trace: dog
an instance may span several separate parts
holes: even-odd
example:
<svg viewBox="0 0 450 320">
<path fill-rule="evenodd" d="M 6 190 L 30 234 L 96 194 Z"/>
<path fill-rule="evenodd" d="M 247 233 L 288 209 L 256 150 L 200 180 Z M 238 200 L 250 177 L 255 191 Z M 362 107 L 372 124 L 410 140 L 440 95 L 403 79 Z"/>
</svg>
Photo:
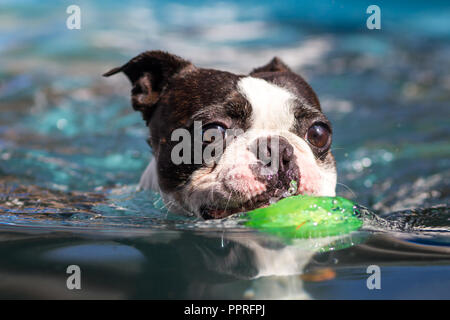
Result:
<svg viewBox="0 0 450 320">
<path fill-rule="evenodd" d="M 161 51 L 146 51 L 123 65 L 104 73 L 106 77 L 122 72 L 126 75 L 132 84 L 131 101 L 133 108 L 140 112 L 150 131 L 148 142 L 153 152 L 153 158 L 143 174 L 139 185 L 141 189 L 151 189 L 161 193 L 165 203 L 173 210 L 208 219 L 220 219 L 235 213 L 242 212 L 265 206 L 284 197 L 297 194 L 307 194 L 319 196 L 335 196 L 337 174 L 335 160 L 330 149 L 332 141 L 332 125 L 322 111 L 318 98 L 308 83 L 275 56 L 268 64 L 254 69 L 246 76 L 218 70 L 197 67 L 190 62 L 175 55 Z M 174 132 L 191 134 L 184 143 L 184 149 L 180 148 L 180 135 L 174 136 Z M 204 156 L 204 151 L 216 147 L 209 158 Z"/>
</svg>

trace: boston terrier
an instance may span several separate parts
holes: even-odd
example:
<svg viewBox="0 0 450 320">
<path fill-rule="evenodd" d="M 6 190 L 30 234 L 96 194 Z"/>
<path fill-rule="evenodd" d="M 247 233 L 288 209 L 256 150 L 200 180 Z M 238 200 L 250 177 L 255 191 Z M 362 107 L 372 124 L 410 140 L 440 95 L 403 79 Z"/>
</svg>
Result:
<svg viewBox="0 0 450 320">
<path fill-rule="evenodd" d="M 330 122 L 322 112 L 318 98 L 307 82 L 276 57 L 267 64 L 255 69 L 246 76 L 218 70 L 197 67 L 190 62 L 175 55 L 160 51 L 147 51 L 137 56 L 122 66 L 115 68 L 103 75 L 108 77 L 122 71 L 132 83 L 131 102 L 134 109 L 140 112 L 150 131 L 148 142 L 153 152 L 153 158 L 141 178 L 140 189 L 152 189 L 160 193 L 170 211 L 182 212 L 207 219 L 219 218 L 265 206 L 284 197 L 297 194 L 307 194 L 319 196 L 335 196 L 336 178 L 335 160 L 330 150 L 332 139 L 332 128 Z"/>
</svg>

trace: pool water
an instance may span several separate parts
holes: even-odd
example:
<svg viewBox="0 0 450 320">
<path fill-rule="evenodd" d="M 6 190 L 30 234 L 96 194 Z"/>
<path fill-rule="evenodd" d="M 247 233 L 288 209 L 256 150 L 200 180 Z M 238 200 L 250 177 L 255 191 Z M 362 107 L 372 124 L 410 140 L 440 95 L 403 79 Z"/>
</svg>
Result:
<svg viewBox="0 0 450 320">
<path fill-rule="evenodd" d="M 380 1 L 382 30 L 367 30 L 366 25 L 368 1 L 248 1 L 210 2 L 138 1 L 78 2 L 82 15 L 81 30 L 66 29 L 67 4 L 38 1 L 2 1 L 0 8 L 0 298 L 63 298 L 292 299 L 359 299 L 450 298 L 450 102 L 450 6 L 444 1 L 413 2 Z M 277 55 L 308 80 L 320 98 L 322 106 L 333 125 L 333 150 L 338 166 L 338 195 L 355 201 L 380 217 L 366 220 L 362 230 L 345 236 L 298 240 L 288 243 L 277 237 L 246 228 L 237 216 L 214 222 L 180 216 L 166 208 L 157 193 L 135 190 L 140 177 L 152 155 L 145 141 L 148 133 L 139 114 L 133 112 L 129 100 L 130 85 L 125 77 L 101 78 L 101 74 L 150 48 L 166 50 L 192 60 L 196 65 L 246 73 Z M 67 290 L 67 266 L 78 265 L 81 270 L 81 290 Z M 381 289 L 368 289 L 370 265 L 380 266 Z"/>
</svg>

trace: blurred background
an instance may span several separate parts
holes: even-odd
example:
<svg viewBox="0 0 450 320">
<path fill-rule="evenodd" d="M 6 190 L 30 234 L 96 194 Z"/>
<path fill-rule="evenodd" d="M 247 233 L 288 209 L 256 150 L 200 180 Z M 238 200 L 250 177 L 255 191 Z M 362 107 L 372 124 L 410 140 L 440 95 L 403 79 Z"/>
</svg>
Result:
<svg viewBox="0 0 450 320">
<path fill-rule="evenodd" d="M 133 112 L 129 100 L 130 85 L 124 75 L 105 79 L 100 74 L 146 50 L 161 49 L 179 55 L 202 67 L 211 67 L 244 74 L 278 56 L 312 85 L 334 127 L 333 151 L 338 165 L 338 194 L 355 200 L 364 205 L 383 212 L 448 203 L 450 179 L 450 8 L 448 1 L 376 1 L 381 10 L 381 30 L 368 30 L 366 8 L 374 1 L 249 1 L 114 1 L 1 1 L 0 14 L 0 185 L 10 191 L 18 187 L 52 190 L 62 192 L 101 192 L 106 189 L 135 185 L 152 154 L 145 142 L 148 132 L 138 114 Z M 81 30 L 68 30 L 66 8 L 73 3 L 81 8 Z M 2 208 L 8 211 L 16 205 L 8 198 L 10 205 Z"/>
<path fill-rule="evenodd" d="M 44 1 L 0 0 L 0 257 L 0 298 L 195 298 L 199 299 L 304 298 L 348 299 L 445 298 L 449 296 L 448 239 L 450 187 L 450 7 L 449 1 L 364 1 L 241 0 L 237 1 Z M 130 104 L 130 84 L 123 74 L 106 79 L 100 75 L 144 51 L 157 49 L 166 50 L 190 60 L 198 66 L 216 68 L 244 74 L 278 56 L 310 83 L 318 95 L 324 111 L 333 124 L 333 152 L 337 160 L 338 182 L 337 193 L 381 213 L 389 214 L 398 210 L 439 207 L 393 214 L 391 221 L 422 226 L 427 233 L 406 232 L 399 234 L 380 232 L 358 246 L 367 233 L 350 234 L 347 245 L 324 245 L 321 239 L 307 239 L 298 246 L 288 246 L 254 231 L 240 227 L 235 220 L 203 221 L 169 214 L 157 194 L 136 191 L 136 185 L 151 156 L 151 151 L 145 142 L 148 132 L 139 114 L 132 111 Z M 369 264 L 383 265 L 383 290 L 367 290 L 366 269 Z M 82 291 L 66 290 L 66 267 L 72 264 L 80 265 L 83 274 Z M 368 30 L 366 8 L 374 3 L 381 8 L 381 30 Z M 73 3 L 81 8 L 81 29 L 68 30 L 66 9 Z M 315 268 L 325 268 L 327 277 L 314 276 Z"/>
</svg>

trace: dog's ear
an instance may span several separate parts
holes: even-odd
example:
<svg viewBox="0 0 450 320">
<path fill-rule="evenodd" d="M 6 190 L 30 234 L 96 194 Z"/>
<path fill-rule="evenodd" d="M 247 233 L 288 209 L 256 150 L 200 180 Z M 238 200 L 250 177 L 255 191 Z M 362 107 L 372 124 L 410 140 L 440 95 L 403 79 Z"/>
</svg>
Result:
<svg viewBox="0 0 450 320">
<path fill-rule="evenodd" d="M 133 86 L 131 93 L 132 99 L 132 105 L 135 110 L 142 112 L 147 121 L 150 116 L 153 107 L 158 100 L 163 89 L 168 82 L 170 78 L 188 68 L 195 68 L 191 63 L 177 56 L 161 51 L 147 51 L 133 58 L 127 63 L 120 67 L 115 68 L 102 75 L 108 77 L 117 73 L 122 72 L 128 77 Z"/>
<path fill-rule="evenodd" d="M 269 63 L 261 67 L 253 69 L 253 71 L 249 75 L 253 75 L 257 73 L 266 72 L 291 72 L 290 68 L 280 59 L 278 57 L 274 57 Z"/>
</svg>

